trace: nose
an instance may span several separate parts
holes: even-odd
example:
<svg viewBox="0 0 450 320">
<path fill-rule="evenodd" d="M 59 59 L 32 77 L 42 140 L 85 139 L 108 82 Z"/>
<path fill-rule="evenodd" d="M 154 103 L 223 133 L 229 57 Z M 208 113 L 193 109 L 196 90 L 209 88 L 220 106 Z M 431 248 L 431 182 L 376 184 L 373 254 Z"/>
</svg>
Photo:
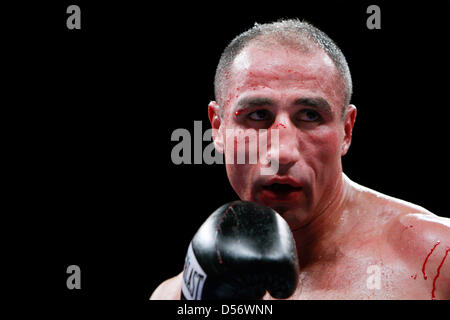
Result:
<svg viewBox="0 0 450 320">
<path fill-rule="evenodd" d="M 285 173 L 300 159 L 299 140 L 297 135 L 298 133 L 298 128 L 292 123 L 288 117 L 284 116 L 279 116 L 269 129 L 271 136 L 275 133 L 275 129 L 278 133 L 278 147 L 276 144 L 272 144 L 268 155 L 269 161 L 277 161 L 279 165 L 278 173 L 281 174 Z"/>
</svg>

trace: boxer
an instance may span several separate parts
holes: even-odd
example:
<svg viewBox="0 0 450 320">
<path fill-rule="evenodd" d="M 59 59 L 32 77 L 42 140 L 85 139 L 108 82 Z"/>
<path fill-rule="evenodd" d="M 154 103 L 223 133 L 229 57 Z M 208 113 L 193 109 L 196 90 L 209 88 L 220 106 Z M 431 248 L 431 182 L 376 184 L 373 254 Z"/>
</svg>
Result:
<svg viewBox="0 0 450 320">
<path fill-rule="evenodd" d="M 240 199 L 271 207 L 285 219 L 292 233 L 298 255 L 298 276 L 295 289 L 288 299 L 450 299 L 450 219 L 438 216 L 419 206 L 381 193 L 355 183 L 343 173 L 341 157 L 345 155 L 350 147 L 357 110 L 350 102 L 352 86 L 349 68 L 341 51 L 327 35 L 309 24 L 295 20 L 285 20 L 268 24 L 258 25 L 238 36 L 230 43 L 223 53 L 216 72 L 215 85 L 216 100 L 209 103 L 208 110 L 216 149 L 226 155 L 225 130 L 249 132 L 264 129 L 270 132 L 278 129 L 279 143 L 277 150 L 269 148 L 265 154 L 261 155 L 257 164 L 225 163 L 228 179 Z M 181 299 L 183 272 L 176 276 L 164 282 L 153 292 L 151 299 Z M 271 175 L 262 175 L 260 169 L 277 160 L 278 170 Z M 268 290 L 263 299 L 274 299 Z"/>
</svg>

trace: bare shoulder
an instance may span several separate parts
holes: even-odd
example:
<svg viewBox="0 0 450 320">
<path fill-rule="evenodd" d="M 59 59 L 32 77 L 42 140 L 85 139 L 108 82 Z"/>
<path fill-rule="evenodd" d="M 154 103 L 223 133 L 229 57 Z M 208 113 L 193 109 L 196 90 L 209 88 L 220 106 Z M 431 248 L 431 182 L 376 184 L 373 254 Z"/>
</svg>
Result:
<svg viewBox="0 0 450 320">
<path fill-rule="evenodd" d="M 411 237 L 417 238 L 425 244 L 436 243 L 438 242 L 446 247 L 450 247 L 450 219 L 448 218 L 439 216 L 430 212 L 422 213 L 413 212 L 399 216 L 398 219 L 399 224 L 404 228 L 412 229 L 416 228 L 416 233 L 409 233 Z"/>
<path fill-rule="evenodd" d="M 420 206 L 376 191 L 362 186 L 350 181 L 350 183 L 358 197 L 359 202 L 365 206 L 371 208 L 372 216 L 376 219 L 377 225 L 380 223 L 384 225 L 384 234 L 393 244 L 398 245 L 404 248 L 405 244 L 411 241 L 415 243 L 414 250 L 418 250 L 421 245 L 423 250 L 427 250 L 430 244 L 433 245 L 438 241 L 442 247 L 450 247 L 450 219 L 448 218 L 439 216 Z"/>
<path fill-rule="evenodd" d="M 151 296 L 149 300 L 179 300 L 180 298 L 182 282 L 182 276 L 183 272 L 182 272 L 176 276 L 162 282 L 155 290 Z"/>
<path fill-rule="evenodd" d="M 435 246 L 436 253 L 441 252 L 445 253 L 450 247 L 450 219 L 445 217 L 441 217 L 418 205 L 388 196 L 383 196 L 383 206 L 386 210 L 391 212 L 387 221 L 384 232 L 385 239 L 405 257 L 413 261 L 418 260 L 423 263 L 422 257 L 427 256 L 431 249 Z"/>
<path fill-rule="evenodd" d="M 450 258 L 448 258 L 450 250 L 450 219 L 438 216 L 429 212 L 413 212 L 399 214 L 392 222 L 387 231 L 386 238 L 395 255 L 399 259 L 415 274 L 414 280 L 417 276 L 424 281 L 424 285 L 431 291 L 434 299 L 435 295 L 438 299 L 450 299 Z"/>
<path fill-rule="evenodd" d="M 386 239 L 395 247 L 406 256 L 414 260 L 418 258 L 423 262 L 421 258 L 433 252 L 441 254 L 441 258 L 435 257 L 439 260 L 442 259 L 442 255 L 450 249 L 450 219 L 448 218 L 439 216 L 428 211 L 422 212 L 404 210 L 394 217 L 386 229 Z M 434 258 L 430 257 L 430 264 Z"/>
<path fill-rule="evenodd" d="M 381 238 L 391 253 L 392 258 L 399 261 L 412 272 L 426 281 L 426 286 L 433 288 L 437 286 L 436 293 L 438 297 L 450 298 L 450 252 L 450 219 L 437 215 L 418 205 L 380 193 L 374 190 L 359 185 L 353 182 L 349 182 L 353 189 L 359 202 L 370 208 L 374 220 L 370 227 L 378 226 Z"/>
</svg>

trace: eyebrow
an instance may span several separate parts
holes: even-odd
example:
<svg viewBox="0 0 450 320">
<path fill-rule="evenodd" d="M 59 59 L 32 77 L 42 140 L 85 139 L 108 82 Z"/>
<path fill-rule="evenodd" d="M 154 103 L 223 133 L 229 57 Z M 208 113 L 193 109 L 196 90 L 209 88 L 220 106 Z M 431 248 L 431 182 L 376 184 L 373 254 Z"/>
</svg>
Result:
<svg viewBox="0 0 450 320">
<path fill-rule="evenodd" d="M 271 100 L 271 99 L 260 97 L 245 97 L 247 98 L 243 98 L 238 101 L 237 106 L 239 108 L 246 106 L 271 106 L 275 105 L 274 101 Z"/>
<path fill-rule="evenodd" d="M 331 114 L 331 107 L 329 103 L 323 98 L 319 97 L 307 97 L 303 98 L 300 98 L 296 100 L 295 99 L 294 105 L 306 106 L 315 108 L 320 110 L 326 113 Z"/>
<path fill-rule="evenodd" d="M 294 100 L 294 105 L 301 106 L 306 106 L 315 108 L 320 110 L 326 113 L 331 114 L 331 107 L 329 103 L 325 99 L 321 97 L 305 97 Z M 242 107 L 265 106 L 271 106 L 275 105 L 275 102 L 268 98 L 262 97 L 246 97 L 239 100 L 237 104 L 237 108 L 241 109 Z"/>
</svg>

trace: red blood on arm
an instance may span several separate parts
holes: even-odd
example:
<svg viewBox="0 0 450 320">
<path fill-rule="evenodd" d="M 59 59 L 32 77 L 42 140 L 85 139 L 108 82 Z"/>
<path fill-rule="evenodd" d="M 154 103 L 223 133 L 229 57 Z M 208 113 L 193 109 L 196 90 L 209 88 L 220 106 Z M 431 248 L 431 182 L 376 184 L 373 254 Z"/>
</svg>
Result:
<svg viewBox="0 0 450 320">
<path fill-rule="evenodd" d="M 438 278 L 440 274 L 440 270 L 445 261 L 446 258 L 450 249 L 447 249 L 443 258 L 439 266 L 438 265 L 437 273 L 433 281 L 432 298 L 434 301 L 435 297 L 436 284 L 437 278 Z"/>
<path fill-rule="evenodd" d="M 422 271 L 425 281 L 427 278 L 427 277 L 425 273 L 425 269 L 426 263 L 427 263 L 429 258 L 435 249 L 440 243 L 440 241 L 438 241 L 431 250 L 428 254 L 423 264 Z"/>
</svg>

